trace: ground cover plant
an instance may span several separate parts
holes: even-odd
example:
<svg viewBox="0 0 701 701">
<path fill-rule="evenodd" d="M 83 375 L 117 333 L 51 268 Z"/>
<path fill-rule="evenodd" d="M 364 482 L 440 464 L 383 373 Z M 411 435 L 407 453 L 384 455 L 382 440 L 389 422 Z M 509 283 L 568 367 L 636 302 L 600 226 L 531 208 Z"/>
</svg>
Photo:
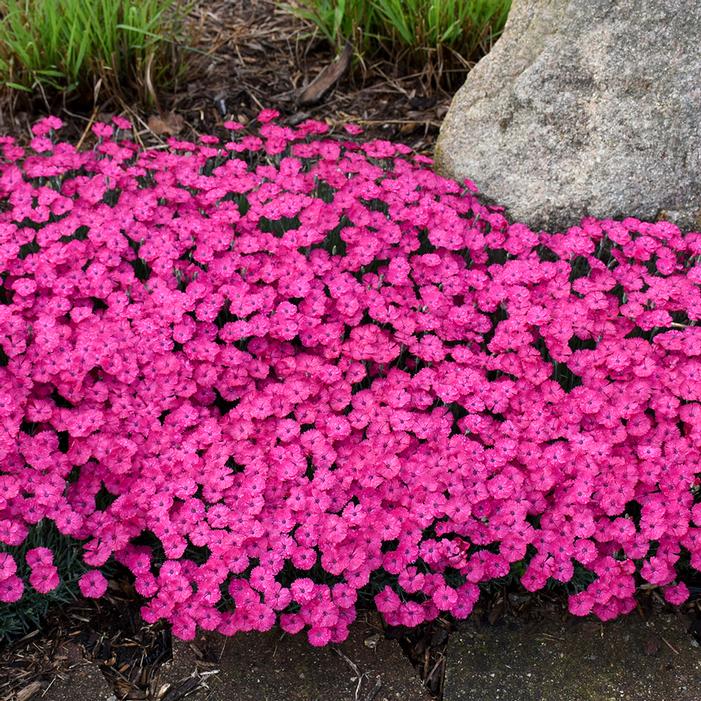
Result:
<svg viewBox="0 0 701 701">
<path fill-rule="evenodd" d="M 137 2 L 130 0 L 1 0 L 0 8 L 0 84 L 8 90 L 32 94 L 50 100 L 58 93 L 69 100 L 75 98 L 91 104 L 98 94 L 101 99 L 118 97 L 124 99 L 137 97 L 143 104 L 152 106 L 159 103 L 155 87 L 166 88 L 172 85 L 182 67 L 183 56 L 178 46 L 183 37 L 186 4 L 180 0 L 148 0 Z"/>
<path fill-rule="evenodd" d="M 332 44 L 340 48 L 347 41 L 352 42 L 360 56 L 372 57 L 380 51 L 400 62 L 426 72 L 437 81 L 449 78 L 451 70 L 475 60 L 485 52 L 502 31 L 511 5 L 511 0 L 298 0 L 282 5 L 294 14 L 309 22 Z M 459 77 L 460 82 L 464 76 L 464 69 Z"/>
<path fill-rule="evenodd" d="M 132 573 L 146 621 L 168 620 L 179 637 L 191 638 L 198 626 L 227 634 L 281 625 L 287 632 L 305 631 L 314 646 L 344 640 L 360 594 L 369 590 L 388 624 L 414 626 L 444 613 L 468 617 L 482 585 L 511 574 L 532 592 L 554 581 L 573 584 L 570 611 L 609 619 L 633 609 L 638 584 L 660 587 L 668 601 L 680 604 L 689 594 L 678 572 L 701 569 L 701 506 L 697 505 L 701 426 L 700 233 L 681 234 L 673 224 L 588 219 L 564 233 L 533 232 L 480 202 L 473 185 L 441 178 L 404 145 L 382 142 L 327 136 L 328 126 L 312 120 L 287 128 L 264 110 L 254 132 L 227 121 L 228 137 L 201 136 L 199 144 L 171 139 L 167 150 L 140 150 L 122 118 L 94 126 L 96 148 L 82 151 L 56 137 L 59 119 L 37 123 L 30 151 L 2 137 L 0 172 L 0 601 L 13 605 L 61 586 L 57 552 L 26 538 L 47 526 L 82 549 L 81 593 L 98 599 L 107 589 L 104 568 L 118 561 Z"/>
</svg>

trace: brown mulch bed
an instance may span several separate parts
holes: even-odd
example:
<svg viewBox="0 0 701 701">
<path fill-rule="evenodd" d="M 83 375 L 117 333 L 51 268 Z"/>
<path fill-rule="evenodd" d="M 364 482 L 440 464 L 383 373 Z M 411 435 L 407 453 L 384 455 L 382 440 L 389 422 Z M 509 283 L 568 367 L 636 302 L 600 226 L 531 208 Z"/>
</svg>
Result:
<svg viewBox="0 0 701 701">
<path fill-rule="evenodd" d="M 424 73 L 402 74 L 395 64 L 381 61 L 351 68 L 325 98 L 316 105 L 299 105 L 299 97 L 305 88 L 334 58 L 334 53 L 326 43 L 310 37 L 308 27 L 277 8 L 274 0 L 222 0 L 205 5 L 201 11 L 202 36 L 212 48 L 214 59 L 207 67 L 208 79 L 188 85 L 187 93 L 176 100 L 174 109 L 188 115 L 188 119 L 199 118 L 202 124 L 216 123 L 224 112 L 248 120 L 264 107 L 276 108 L 292 122 L 310 118 L 326 120 L 333 124 L 355 122 L 366 128 L 366 135 L 379 138 L 400 139 L 420 151 L 431 150 L 442 119 L 447 111 L 451 95 L 445 91 L 431 89 Z"/>
<path fill-rule="evenodd" d="M 42 631 L 34 631 L 15 641 L 0 647 L 0 701 L 23 701 L 40 697 L 52 686 L 54 681 L 67 675 L 74 660 L 68 659 L 65 653 L 66 647 L 80 650 L 84 659 L 95 663 L 118 699 L 140 700 L 151 699 L 160 701 L 167 693 L 169 701 L 182 698 L 194 688 L 192 684 L 179 695 L 174 694 L 172 689 L 161 689 L 156 674 L 159 667 L 172 656 L 172 642 L 169 629 L 163 624 L 147 625 L 139 616 L 139 606 L 134 598 L 126 595 L 114 586 L 101 601 L 79 601 L 68 606 L 51 610 Z"/>
<path fill-rule="evenodd" d="M 64 139 L 85 140 L 93 120 L 116 113 L 126 114 L 136 124 L 139 138 L 147 145 L 161 145 L 170 134 L 189 139 L 199 133 L 215 133 L 226 118 L 249 122 L 263 108 L 278 109 L 286 123 L 294 125 L 308 118 L 324 120 L 333 126 L 354 122 L 365 128 L 366 138 L 399 139 L 419 152 L 430 155 L 442 119 L 446 113 L 452 96 L 446 90 L 433 88 L 427 72 L 404 74 L 390 61 L 354 62 L 316 104 L 304 104 L 303 91 L 326 68 L 334 62 L 335 52 L 326 42 L 314 36 L 308 26 L 277 7 L 276 0 L 201 0 L 191 13 L 194 41 L 187 78 L 172 94 L 160 95 L 161 114 L 145 113 L 131 105 L 114 101 L 100 104 L 92 112 L 56 103 L 50 106 L 37 102 L 32 105 L 0 105 L 0 133 L 10 133 L 26 141 L 32 122 L 48 110 L 65 120 Z"/>
</svg>

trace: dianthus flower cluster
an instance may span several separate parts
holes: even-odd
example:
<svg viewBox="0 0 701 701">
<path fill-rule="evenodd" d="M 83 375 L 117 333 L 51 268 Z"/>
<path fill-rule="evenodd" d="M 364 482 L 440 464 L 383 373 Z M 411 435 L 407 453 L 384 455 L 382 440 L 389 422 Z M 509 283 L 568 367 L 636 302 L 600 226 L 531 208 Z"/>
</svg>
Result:
<svg viewBox="0 0 701 701">
<path fill-rule="evenodd" d="M 478 598 L 479 585 L 521 568 L 523 586 L 537 591 L 550 580 L 569 582 L 581 570 L 590 584 L 569 599 L 572 613 L 610 618 L 634 608 L 636 586 L 643 581 L 662 588 L 669 601 L 681 602 L 689 595 L 677 572 L 682 560 L 701 571 L 701 505 L 696 503 L 701 437 L 701 234 L 682 234 L 673 224 L 589 219 L 561 234 L 534 232 L 480 202 L 472 186 L 439 177 L 403 145 L 332 138 L 318 121 L 285 128 L 266 110 L 256 132 L 228 122 L 229 139 L 170 140 L 168 150 L 140 150 L 122 119 L 94 126 L 98 144 L 87 152 L 55 139 L 56 119 L 39 123 L 29 151 L 5 136 L 0 142 L 0 539 L 0 601 L 16 601 L 26 586 L 49 592 L 59 581 L 50 549 L 28 551 L 29 582 L 20 580 L 12 551 L 43 518 L 83 545 L 82 594 L 99 598 L 108 585 L 100 570 L 112 557 L 131 571 L 146 621 L 168 620 L 179 637 L 191 638 L 198 627 L 225 633 L 268 629 L 277 622 L 289 633 L 304 629 L 313 645 L 342 641 L 354 616 L 358 592 L 373 582 L 386 582 L 374 599 L 389 625 L 413 626 L 445 612 L 465 618 Z"/>
</svg>

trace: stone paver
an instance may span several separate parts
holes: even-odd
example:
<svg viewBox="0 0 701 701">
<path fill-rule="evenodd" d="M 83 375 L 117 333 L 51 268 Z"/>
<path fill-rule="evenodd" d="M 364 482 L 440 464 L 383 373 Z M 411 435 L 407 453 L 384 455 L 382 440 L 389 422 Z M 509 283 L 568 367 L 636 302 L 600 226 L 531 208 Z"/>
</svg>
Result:
<svg viewBox="0 0 701 701">
<path fill-rule="evenodd" d="M 482 625 L 474 620 L 466 622 L 458 633 L 451 635 L 448 647 L 444 701 L 699 701 L 701 697 L 701 651 L 687 632 L 688 620 L 680 615 L 658 613 L 646 621 L 636 614 L 605 624 L 587 619 L 566 618 L 522 624 L 512 620 L 495 626 Z"/>
<path fill-rule="evenodd" d="M 47 701 L 114 701 L 114 696 L 110 687 L 97 665 L 85 659 L 79 647 L 71 643 L 64 643 L 58 654 L 66 659 L 60 673 L 50 683 L 39 688 L 27 699 Z"/>
<path fill-rule="evenodd" d="M 196 656 L 190 645 L 175 640 L 173 646 L 173 661 L 161 667 L 159 683 L 171 683 L 173 690 L 194 672 L 220 671 L 205 678 L 208 689 L 201 689 L 186 698 L 190 701 L 430 701 L 430 697 L 396 641 L 387 640 L 378 633 L 381 629 L 371 620 L 354 624 L 349 639 L 341 645 L 316 648 L 310 646 L 304 635 L 290 636 L 279 632 L 241 634 L 230 638 L 208 634 L 205 642 L 218 659 L 216 663 L 198 666 Z"/>
</svg>

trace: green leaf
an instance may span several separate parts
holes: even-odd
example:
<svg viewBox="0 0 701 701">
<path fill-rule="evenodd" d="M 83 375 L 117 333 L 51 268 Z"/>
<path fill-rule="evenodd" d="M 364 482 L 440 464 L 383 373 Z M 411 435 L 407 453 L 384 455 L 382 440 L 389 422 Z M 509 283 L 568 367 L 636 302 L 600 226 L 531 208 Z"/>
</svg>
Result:
<svg viewBox="0 0 701 701">
<path fill-rule="evenodd" d="M 12 89 L 19 90 L 27 92 L 31 92 L 31 88 L 26 87 L 28 86 L 20 85 L 20 84 L 8 81 L 4 83 L 4 85 Z"/>
</svg>

